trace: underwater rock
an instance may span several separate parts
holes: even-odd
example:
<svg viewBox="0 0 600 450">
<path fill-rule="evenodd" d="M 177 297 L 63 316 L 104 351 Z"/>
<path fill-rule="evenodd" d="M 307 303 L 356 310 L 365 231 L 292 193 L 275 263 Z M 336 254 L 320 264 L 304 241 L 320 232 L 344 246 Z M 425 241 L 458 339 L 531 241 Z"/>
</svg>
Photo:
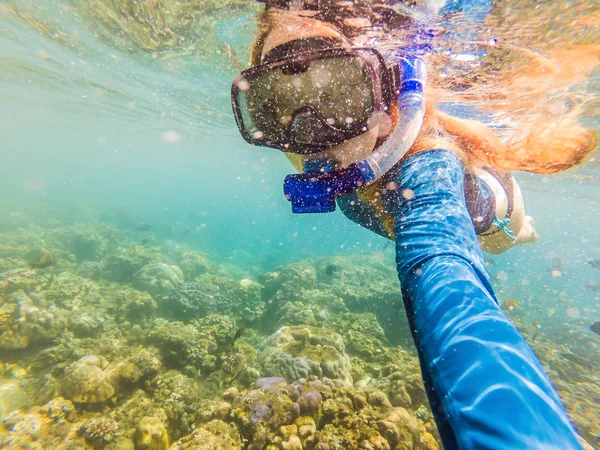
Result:
<svg viewBox="0 0 600 450">
<path fill-rule="evenodd" d="M 274 376 L 272 377 L 263 377 L 256 380 L 254 384 L 254 389 L 277 390 L 282 384 L 284 385 L 287 383 L 285 379 L 286 378 Z"/>
<path fill-rule="evenodd" d="M 49 301 L 53 302 L 60 307 L 67 308 L 71 310 L 80 308 L 84 309 L 89 306 L 95 306 L 101 303 L 102 297 L 100 293 L 100 286 L 95 282 L 89 279 L 78 276 L 68 272 L 63 272 L 55 278 L 51 282 L 43 291 L 44 297 Z"/>
<path fill-rule="evenodd" d="M 297 401 L 300 407 L 300 413 L 303 415 L 313 415 L 317 413 L 321 407 L 323 400 L 322 396 L 317 389 L 306 392 L 299 397 Z"/>
<path fill-rule="evenodd" d="M 213 420 L 195 431 L 191 434 L 182 438 L 171 446 L 171 450 L 209 450 L 218 449 L 241 450 L 242 446 L 239 433 L 235 427 L 220 420 Z"/>
<path fill-rule="evenodd" d="M 78 425 L 74 423 L 77 418 L 75 408 L 71 402 L 59 397 L 27 415 L 21 411 L 16 411 L 3 420 L 0 425 L 0 448 L 13 449 L 52 449 L 57 448 L 82 449 L 89 448 L 82 437 L 77 434 Z"/>
<path fill-rule="evenodd" d="M 391 449 L 438 450 L 438 444 L 417 418 L 402 408 L 393 408 L 384 393 L 373 389 L 366 391 L 352 387 L 344 383 L 324 378 L 311 377 L 299 381 L 293 385 L 277 384 L 277 388 L 271 388 L 271 383 L 266 380 L 258 382 L 265 389 L 237 391 L 233 394 L 225 393 L 232 411 L 222 416 L 221 420 L 235 426 L 249 450 L 304 449 Z M 358 407 L 353 400 L 357 398 L 365 399 Z M 371 406 L 365 401 L 369 396 L 376 405 Z M 221 406 L 217 405 L 213 410 L 212 418 Z"/>
<path fill-rule="evenodd" d="M 87 421 L 80 427 L 78 433 L 85 438 L 87 442 L 91 444 L 93 448 L 103 448 L 118 437 L 118 424 L 114 419 L 103 417 L 94 418 Z"/>
<path fill-rule="evenodd" d="M 25 409 L 31 405 L 31 401 L 26 393 L 23 389 L 18 380 L 8 380 L 0 378 L 0 420 L 4 419 L 8 414 L 17 409 Z"/>
<path fill-rule="evenodd" d="M 105 371 L 108 365 L 108 361 L 100 356 L 88 355 L 73 363 L 66 369 L 59 389 L 62 394 L 77 403 L 97 403 L 104 402 L 114 395 L 115 391 Z"/>
<path fill-rule="evenodd" d="M 86 337 L 93 337 L 98 335 L 103 329 L 103 319 L 99 314 L 92 312 L 91 313 L 80 311 L 76 311 L 69 319 L 69 328 L 76 336 L 81 338 Z"/>
<path fill-rule="evenodd" d="M 412 338 L 406 317 L 401 313 L 403 309 L 403 304 L 397 276 L 392 259 L 386 262 L 385 255 L 378 253 L 367 255 L 338 256 L 318 259 L 315 265 L 318 276 L 318 288 L 323 291 L 342 299 L 349 311 L 356 313 L 373 313 L 377 316 L 380 326 L 384 329 L 387 339 L 393 343 L 412 343 Z M 326 269 L 330 263 L 336 266 L 335 276 L 327 276 Z"/>
<path fill-rule="evenodd" d="M 200 275 L 210 273 L 214 273 L 216 270 L 216 264 L 209 260 L 208 256 L 202 252 L 190 250 L 179 250 L 177 256 L 177 264 L 181 269 L 186 280 L 193 280 Z"/>
<path fill-rule="evenodd" d="M 123 249 L 117 254 L 110 255 L 103 260 L 103 278 L 110 281 L 121 282 L 128 282 L 132 280 L 133 275 L 145 266 L 149 264 L 163 262 L 162 256 L 158 250 L 141 246 L 134 246 Z"/>
<path fill-rule="evenodd" d="M 20 290 L 10 294 L 5 298 L 0 296 L 0 348 L 10 350 L 27 348 L 31 343 L 41 342 L 46 343 L 51 342 L 63 332 L 66 327 L 66 322 L 63 318 L 60 310 L 51 307 L 47 309 L 42 306 L 47 304 L 43 297 L 34 294 L 28 295 Z"/>
<path fill-rule="evenodd" d="M 115 318 L 119 323 L 125 320 L 133 324 L 138 324 L 145 327 L 149 326 L 151 322 L 155 319 L 158 308 L 157 304 L 150 294 L 132 288 L 128 286 L 117 285 L 117 289 L 113 289 L 109 292 L 103 291 L 105 298 L 112 297 L 112 301 L 116 306 L 117 313 L 115 314 Z"/>
<path fill-rule="evenodd" d="M 217 315 L 211 315 L 196 321 L 191 324 L 184 324 L 180 322 L 169 322 L 158 318 L 153 324 L 147 338 L 148 343 L 155 346 L 160 350 L 165 362 L 168 366 L 181 369 L 189 366 L 206 374 L 215 370 L 218 355 L 223 352 L 228 352 L 235 327 L 234 323 L 228 317 Z"/>
<path fill-rule="evenodd" d="M 280 376 L 291 382 L 313 375 L 320 377 L 324 376 L 335 379 L 340 379 L 348 383 L 352 383 L 350 360 L 346 354 L 342 338 L 336 333 L 325 329 L 306 326 L 294 326 L 292 327 L 283 327 L 265 341 L 263 345 L 264 350 L 259 356 L 259 360 L 264 369 L 264 374 L 268 376 Z"/>
<path fill-rule="evenodd" d="M 123 432 L 121 437 L 128 437 L 129 443 L 128 444 L 131 449 L 134 449 L 135 431 L 140 421 L 144 417 L 156 417 L 161 421 L 169 432 L 169 438 L 175 430 L 168 425 L 168 420 L 166 411 L 158 403 L 159 399 L 163 403 L 166 399 L 162 397 L 156 399 L 155 403 L 150 394 L 142 389 L 132 389 L 130 390 L 123 390 L 123 396 L 119 398 L 120 401 L 117 407 L 110 413 L 110 417 L 114 418 L 118 423 Z M 190 428 L 186 426 L 184 430 L 185 435 L 190 432 Z M 146 384 L 150 385 L 153 380 L 149 380 Z M 176 430 L 180 430 L 181 426 L 176 426 Z M 174 397 L 171 401 L 175 401 Z"/>
<path fill-rule="evenodd" d="M 329 326 L 337 331 L 344 339 L 348 353 L 362 358 L 368 360 L 374 360 L 381 349 L 387 346 L 388 342 L 383 329 L 379 323 L 375 314 L 371 313 L 344 313 L 331 318 Z"/>
<path fill-rule="evenodd" d="M 317 325 L 317 321 L 314 312 L 311 308 L 300 302 L 286 302 L 278 310 L 276 314 L 277 316 L 277 321 L 274 328 L 280 328 L 284 326 L 301 325 L 309 325 L 313 326 Z"/>
<path fill-rule="evenodd" d="M 133 275 L 133 286 L 137 289 L 147 292 L 154 297 L 162 296 L 167 294 L 174 288 L 184 281 L 183 273 L 179 267 L 162 263 L 156 263 L 147 265 Z"/>
<path fill-rule="evenodd" d="M 61 397 L 57 397 L 46 404 L 40 409 L 40 413 L 48 417 L 57 422 L 75 422 L 77 419 L 77 414 L 75 406 L 72 402 Z"/>
<path fill-rule="evenodd" d="M 108 238 L 98 233 L 95 229 L 91 228 L 92 229 L 78 230 L 72 230 L 69 235 L 68 246 L 69 251 L 73 254 L 78 262 L 91 261 L 99 261 L 105 254 L 109 246 L 109 238 L 116 239 L 116 231 L 107 228 L 102 231 L 108 231 Z"/>
<path fill-rule="evenodd" d="M 600 433 L 600 423 L 597 419 L 600 415 L 600 404 L 598 400 L 600 396 L 600 385 L 598 381 L 598 374 L 600 370 L 600 361 L 597 357 L 600 347 L 596 344 L 592 344 L 587 340 L 582 340 L 572 333 L 569 339 L 568 346 L 560 341 L 550 341 L 540 338 L 530 343 L 533 349 L 540 360 L 555 386 L 569 413 L 570 417 L 583 439 L 592 444 L 597 444 Z"/>
<path fill-rule="evenodd" d="M 313 448 L 316 442 L 316 435 L 317 427 L 315 422 L 312 417 L 303 416 L 297 418 L 294 423 L 298 429 L 297 434 L 301 442 L 302 448 Z"/>
<path fill-rule="evenodd" d="M 8 270 L 0 275 L 0 292 L 6 295 L 16 291 L 21 290 L 28 292 L 32 290 L 38 282 L 38 276 L 35 270 L 27 268 Z"/>
<path fill-rule="evenodd" d="M 173 370 L 171 370 L 154 378 L 146 383 L 146 387 L 155 408 L 160 410 L 165 416 L 165 422 L 170 435 L 174 440 L 192 431 L 195 420 L 202 410 L 203 398 L 203 392 L 198 382 L 193 379 Z"/>
<path fill-rule="evenodd" d="M 225 420 L 228 418 L 231 413 L 232 409 L 232 407 L 230 403 L 225 402 L 221 402 L 214 408 L 212 412 L 212 416 L 214 419 Z"/>
<path fill-rule="evenodd" d="M 229 278 L 207 274 L 198 276 L 194 282 L 187 282 L 180 285 L 171 292 L 168 298 L 161 303 L 161 308 L 171 317 L 177 320 L 187 321 L 213 313 L 225 315 L 235 318 L 245 324 L 250 324 L 257 321 L 262 315 L 264 307 L 260 292 L 261 288 L 259 284 L 248 279 L 239 281 Z"/>
<path fill-rule="evenodd" d="M 316 288 L 317 275 L 315 269 L 310 262 L 305 261 L 301 263 L 293 263 L 284 267 L 280 267 L 275 271 L 263 275 L 263 280 L 260 280 L 264 286 L 264 290 L 263 294 L 265 299 L 272 300 L 277 294 L 279 298 L 285 298 L 288 293 L 287 299 L 292 301 L 295 298 L 302 295 L 305 290 Z"/>
<path fill-rule="evenodd" d="M 91 261 L 84 261 L 78 265 L 75 272 L 79 276 L 96 281 L 99 281 L 102 277 L 103 269 L 103 265 L 101 262 Z"/>
<path fill-rule="evenodd" d="M 411 372 L 406 366 L 404 370 L 391 373 L 391 374 L 376 381 L 375 386 L 379 389 L 387 394 L 393 406 L 403 407 L 416 409 L 421 406 L 428 405 L 428 401 L 425 389 L 419 372 L 417 367 L 413 367 Z"/>
<path fill-rule="evenodd" d="M 131 355 L 124 360 L 117 363 L 108 370 L 108 375 L 111 385 L 115 387 L 120 386 L 129 389 L 135 385 L 141 384 L 146 381 L 151 379 L 158 374 L 162 367 L 162 362 L 158 350 L 152 347 L 150 348 L 139 348 Z"/>
<path fill-rule="evenodd" d="M 134 437 L 135 450 L 169 450 L 169 440 L 167 431 L 163 423 L 159 418 L 150 416 L 146 416 L 139 420 Z"/>
<path fill-rule="evenodd" d="M 240 385 L 244 387 L 250 387 L 254 383 L 260 378 L 260 372 L 256 368 L 252 367 L 247 367 L 241 374 L 238 380 Z"/>
<path fill-rule="evenodd" d="M 204 339 L 200 332 L 192 325 L 187 325 L 180 322 L 169 322 L 163 319 L 157 319 L 153 324 L 147 338 L 147 343 L 156 346 L 160 351 L 167 366 L 175 368 L 183 368 L 186 366 L 191 366 L 205 372 L 209 372 L 215 368 L 217 359 L 214 355 L 218 350 L 218 346 L 214 340 L 208 339 Z"/>
</svg>

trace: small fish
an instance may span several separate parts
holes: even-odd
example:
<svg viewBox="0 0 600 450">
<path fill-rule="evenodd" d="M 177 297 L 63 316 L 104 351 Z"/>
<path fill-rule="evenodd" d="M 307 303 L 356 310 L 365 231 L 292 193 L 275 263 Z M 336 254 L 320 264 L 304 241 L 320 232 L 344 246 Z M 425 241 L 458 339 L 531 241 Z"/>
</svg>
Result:
<svg viewBox="0 0 600 450">
<path fill-rule="evenodd" d="M 394 241 L 390 240 L 389 240 L 384 244 L 383 249 L 383 251 L 387 250 L 388 248 L 392 247 L 393 244 L 394 246 Z"/>
<path fill-rule="evenodd" d="M 47 252 L 38 259 L 40 260 L 30 263 L 31 268 L 43 268 L 48 267 L 56 263 L 56 258 L 54 254 L 50 252 Z"/>
<path fill-rule="evenodd" d="M 517 308 L 519 306 L 518 305 L 517 301 L 513 298 L 508 298 L 510 299 L 505 299 L 502 304 L 504 309 L 511 311 Z"/>
<path fill-rule="evenodd" d="M 246 367 L 247 358 L 243 354 L 239 353 L 234 353 L 227 358 L 223 363 L 222 368 L 225 373 L 232 376 L 228 381 L 228 387 L 230 387 L 233 383 L 240 375 Z"/>
<path fill-rule="evenodd" d="M 242 325 L 242 326 L 238 328 L 233 338 L 232 343 L 233 343 L 239 338 L 242 336 L 246 329 L 244 325 Z"/>
<path fill-rule="evenodd" d="M 144 223 L 142 223 L 133 229 L 136 231 L 146 231 L 150 230 L 152 226 L 150 224 Z"/>
<path fill-rule="evenodd" d="M 589 329 L 593 332 L 598 335 L 600 335 L 600 322 L 596 322 L 590 326 Z"/>
<path fill-rule="evenodd" d="M 589 259 L 588 262 L 594 269 L 599 270 L 600 270 L 600 260 L 598 259 Z"/>
<path fill-rule="evenodd" d="M 149 243 L 150 241 L 150 239 L 148 238 L 146 238 L 141 241 L 141 245 L 143 246 Z"/>
</svg>

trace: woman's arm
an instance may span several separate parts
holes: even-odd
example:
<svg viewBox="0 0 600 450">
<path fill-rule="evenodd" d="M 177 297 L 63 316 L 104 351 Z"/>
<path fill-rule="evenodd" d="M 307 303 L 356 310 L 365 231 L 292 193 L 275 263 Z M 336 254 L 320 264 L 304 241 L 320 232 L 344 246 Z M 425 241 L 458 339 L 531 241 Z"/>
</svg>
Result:
<svg viewBox="0 0 600 450">
<path fill-rule="evenodd" d="M 501 311 L 497 303 L 464 199 L 464 166 L 453 152 L 443 151 L 423 151 L 398 164 L 387 176 L 388 182 L 394 182 L 399 188 L 385 194 L 384 201 L 395 219 L 397 267 L 407 313 L 420 358 L 428 395 L 446 449 L 581 449 L 578 438 L 557 394 L 536 357 L 521 335 Z"/>
</svg>

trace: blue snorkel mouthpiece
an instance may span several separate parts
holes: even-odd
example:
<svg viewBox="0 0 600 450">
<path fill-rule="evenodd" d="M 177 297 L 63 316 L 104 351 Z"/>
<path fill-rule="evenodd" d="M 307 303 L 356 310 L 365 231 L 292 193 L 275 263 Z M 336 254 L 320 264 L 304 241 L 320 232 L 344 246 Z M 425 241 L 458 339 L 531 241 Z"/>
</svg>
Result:
<svg viewBox="0 0 600 450">
<path fill-rule="evenodd" d="M 339 197 L 349 194 L 364 184 L 364 177 L 357 165 L 353 164 L 344 169 L 327 171 L 323 169 L 300 174 L 287 175 L 284 181 L 284 195 L 292 204 L 292 213 L 316 213 L 333 212 L 336 208 L 335 200 Z"/>
<path fill-rule="evenodd" d="M 388 138 L 369 156 L 343 169 L 334 170 L 333 160 L 315 160 L 306 162 L 303 174 L 288 175 L 284 181 L 284 195 L 292 204 L 292 212 L 297 213 L 314 213 L 335 211 L 335 200 L 352 192 L 357 188 L 373 184 L 394 166 L 408 151 L 413 145 L 422 126 L 425 112 L 424 86 L 426 77 L 426 67 L 422 58 L 424 54 L 422 45 L 409 50 L 399 49 L 393 58 L 400 68 L 401 79 L 396 94 L 396 103 L 400 112 L 398 122 Z"/>
</svg>

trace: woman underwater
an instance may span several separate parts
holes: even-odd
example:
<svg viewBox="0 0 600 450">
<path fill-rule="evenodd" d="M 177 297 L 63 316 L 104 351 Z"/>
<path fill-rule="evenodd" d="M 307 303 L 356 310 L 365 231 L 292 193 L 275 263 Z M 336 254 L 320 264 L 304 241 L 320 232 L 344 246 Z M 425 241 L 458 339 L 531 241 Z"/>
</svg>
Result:
<svg viewBox="0 0 600 450">
<path fill-rule="evenodd" d="M 508 171 L 523 170 L 539 173 L 553 173 L 579 163 L 596 145 L 595 135 L 573 122 L 556 122 L 543 133 L 529 135 L 508 146 L 481 122 L 454 117 L 435 108 L 434 89 L 428 90 L 426 63 L 430 36 L 408 16 L 384 4 L 309 2 L 282 0 L 268 4 L 260 19 L 260 31 L 252 52 L 252 67 L 235 80 L 232 87 L 232 104 L 241 135 L 250 143 L 282 150 L 301 174 L 287 176 L 283 189 L 295 212 L 328 212 L 338 206 L 349 219 L 396 242 L 397 268 L 408 318 L 420 359 L 425 386 L 445 449 L 578 449 L 582 446 L 557 394 L 529 346 L 499 308 L 480 250 L 496 253 L 536 239 L 532 219 L 525 215 L 520 189 Z"/>
</svg>

